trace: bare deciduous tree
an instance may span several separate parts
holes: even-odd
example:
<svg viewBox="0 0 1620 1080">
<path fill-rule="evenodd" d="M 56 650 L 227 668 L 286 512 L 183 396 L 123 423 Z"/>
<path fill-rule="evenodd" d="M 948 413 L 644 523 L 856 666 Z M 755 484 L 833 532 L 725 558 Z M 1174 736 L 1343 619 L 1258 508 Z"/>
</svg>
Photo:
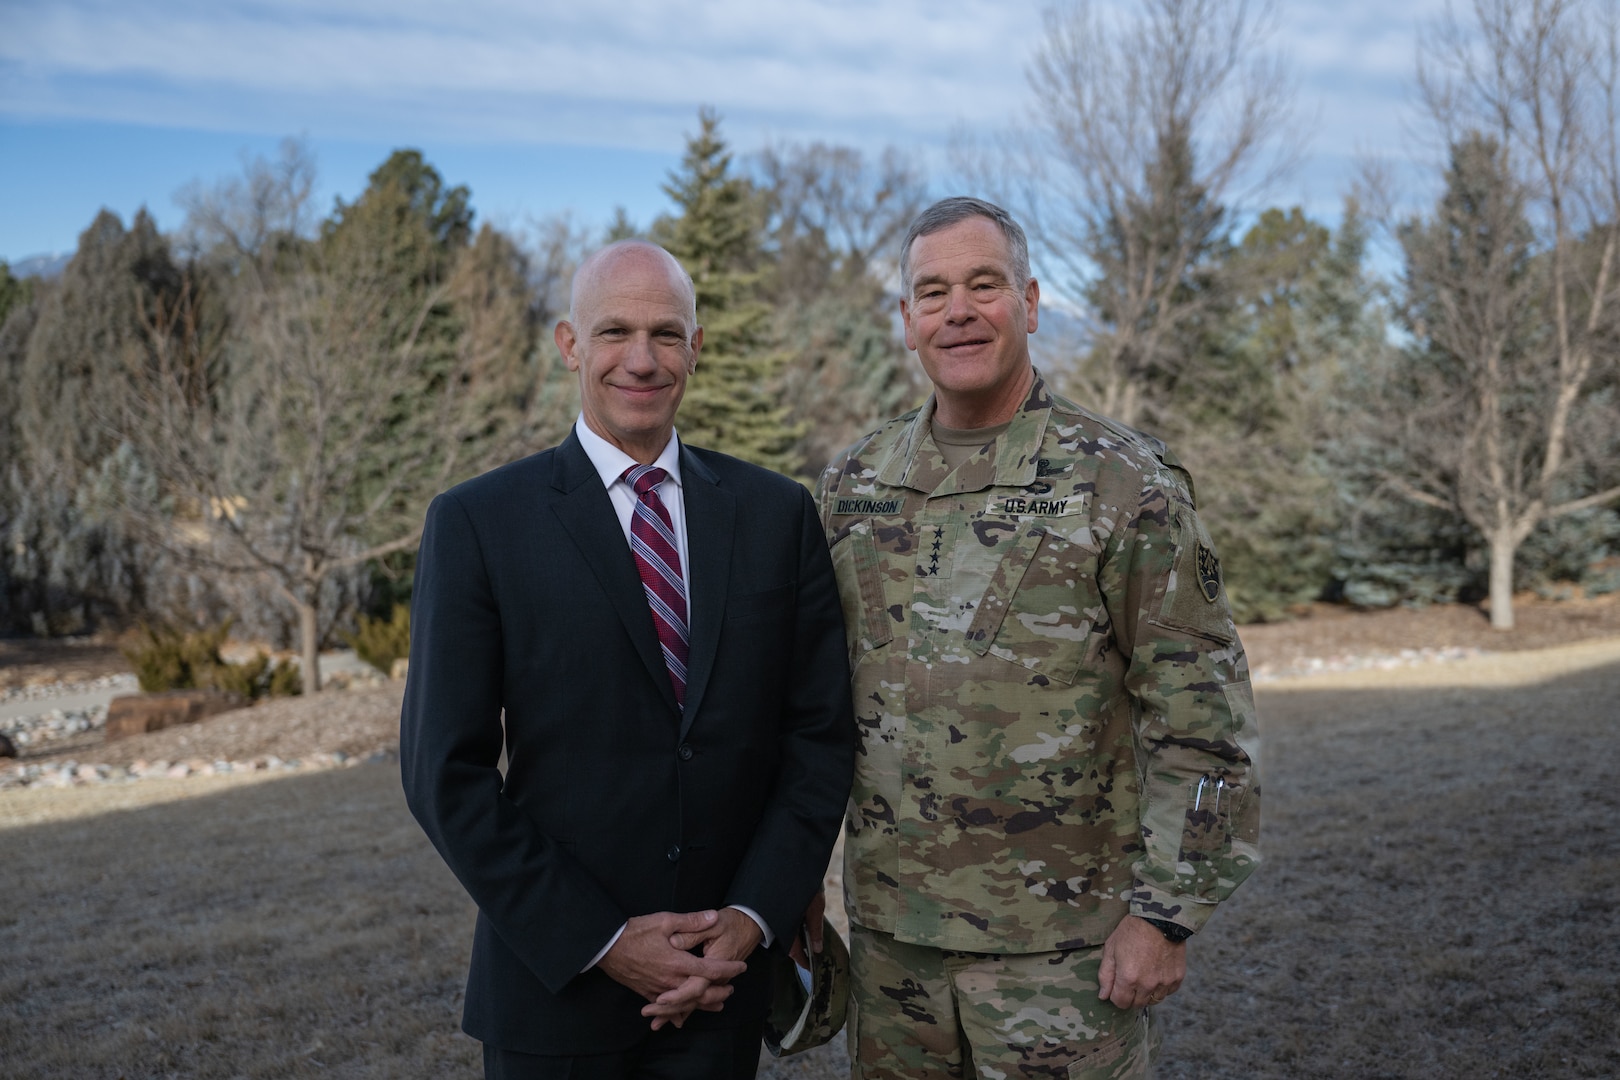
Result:
<svg viewBox="0 0 1620 1080">
<path fill-rule="evenodd" d="M 780 264 L 775 290 L 779 300 L 802 301 L 832 284 L 855 283 L 868 274 L 898 267 L 896 244 L 925 202 L 925 183 L 916 166 L 892 146 L 873 161 L 853 147 L 815 143 L 769 147 L 758 156 L 757 166 L 767 203 L 768 225 Z"/>
<path fill-rule="evenodd" d="M 417 543 L 427 499 L 456 481 L 513 456 L 535 433 L 527 429 L 539 396 L 532 300 L 525 260 L 507 238 L 486 227 L 465 247 L 450 249 L 448 272 L 433 270 L 447 255 L 425 240 L 420 218 L 397 212 L 405 199 L 385 186 L 368 195 L 376 204 L 356 204 L 354 233 L 314 243 L 279 236 L 280 250 L 261 273 L 237 275 L 231 326 L 222 329 L 201 291 L 206 276 L 193 272 L 172 302 L 146 305 L 147 357 L 120 425 L 142 463 L 159 478 L 160 501 L 129 505 L 131 517 L 191 565 L 223 577 L 247 575 L 269 582 L 297 615 L 306 690 L 318 690 L 319 602 L 331 577 Z"/>
<path fill-rule="evenodd" d="M 188 213 L 181 235 L 183 245 L 195 256 L 205 254 L 222 255 L 239 264 L 239 268 L 252 269 L 272 242 L 311 235 L 314 227 L 312 199 L 317 171 L 312 153 L 303 139 L 284 139 L 274 162 L 262 157 L 244 157 L 242 176 L 226 179 L 212 186 L 193 180 L 175 196 Z"/>
<path fill-rule="evenodd" d="M 1272 184 L 1292 163 L 1291 154 L 1275 142 L 1289 114 L 1291 86 L 1282 61 L 1264 49 L 1271 22 L 1270 6 L 1237 0 L 1148 0 L 1116 18 L 1081 0 L 1046 10 L 1045 36 L 1027 75 L 1036 100 L 1032 124 L 1018 151 L 1002 157 L 1018 174 L 993 186 L 1007 188 L 1026 221 L 1038 261 L 1056 291 L 1091 308 L 1095 341 L 1073 388 L 1087 403 L 1130 424 L 1153 420 L 1145 384 L 1170 377 L 1191 359 L 1176 335 L 1222 296 L 1220 248 L 1249 199 Z"/>
<path fill-rule="evenodd" d="M 1407 222 L 1398 232 L 1406 259 L 1401 308 L 1418 344 L 1386 385 L 1382 408 L 1371 419 L 1393 443 L 1384 476 L 1391 488 L 1418 502 L 1458 514 L 1480 533 L 1488 547 L 1491 625 L 1511 629 L 1514 555 L 1531 532 L 1552 519 L 1620 500 L 1620 406 L 1597 389 L 1616 377 L 1620 185 L 1616 130 L 1617 48 L 1615 12 L 1560 0 L 1475 0 L 1469 25 L 1448 14 L 1427 41 L 1418 78 L 1427 115 L 1451 157 L 1445 193 L 1429 220 Z"/>
</svg>

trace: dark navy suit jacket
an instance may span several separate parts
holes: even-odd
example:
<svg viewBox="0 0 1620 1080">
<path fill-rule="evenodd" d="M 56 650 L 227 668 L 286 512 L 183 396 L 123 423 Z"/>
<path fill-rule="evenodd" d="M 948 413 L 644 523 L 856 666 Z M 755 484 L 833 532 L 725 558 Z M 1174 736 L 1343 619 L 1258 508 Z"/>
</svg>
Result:
<svg viewBox="0 0 1620 1080">
<path fill-rule="evenodd" d="M 402 780 L 410 809 L 479 909 L 463 1023 L 470 1036 L 525 1053 L 585 1054 L 621 1047 L 647 1033 L 641 998 L 587 964 L 630 915 L 744 905 L 761 915 L 780 942 L 790 941 L 827 864 L 852 780 L 854 734 L 841 610 L 825 541 L 810 496 L 797 482 L 724 455 L 682 446 L 681 471 L 689 550 L 690 657 L 685 713 L 677 707 L 633 558 L 601 480 L 574 434 L 564 444 L 478 477 L 439 496 L 428 511 L 413 590 L 411 654 L 401 722 Z M 763 954 L 757 953 L 721 1013 L 697 1013 L 688 1023 L 703 1026 L 758 1022 L 766 1006 Z"/>
</svg>

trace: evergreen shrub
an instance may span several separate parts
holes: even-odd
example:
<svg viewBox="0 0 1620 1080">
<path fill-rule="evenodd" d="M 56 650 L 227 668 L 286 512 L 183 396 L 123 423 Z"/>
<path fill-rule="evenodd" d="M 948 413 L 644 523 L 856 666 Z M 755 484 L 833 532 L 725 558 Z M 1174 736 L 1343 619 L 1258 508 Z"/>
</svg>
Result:
<svg viewBox="0 0 1620 1080">
<path fill-rule="evenodd" d="M 358 631 L 346 638 L 360 659 L 386 675 L 391 674 L 394 661 L 408 656 L 410 647 L 410 618 L 408 605 L 396 603 L 387 619 L 361 615 L 358 620 Z"/>
<path fill-rule="evenodd" d="M 291 661 L 274 662 L 262 651 L 243 663 L 231 663 L 220 654 L 232 624 L 229 620 L 216 627 L 190 631 L 142 623 L 134 639 L 120 649 L 135 669 L 140 688 L 147 693 L 183 689 L 213 689 L 237 693 L 252 701 L 265 697 L 293 696 L 302 692 L 300 671 Z"/>
</svg>

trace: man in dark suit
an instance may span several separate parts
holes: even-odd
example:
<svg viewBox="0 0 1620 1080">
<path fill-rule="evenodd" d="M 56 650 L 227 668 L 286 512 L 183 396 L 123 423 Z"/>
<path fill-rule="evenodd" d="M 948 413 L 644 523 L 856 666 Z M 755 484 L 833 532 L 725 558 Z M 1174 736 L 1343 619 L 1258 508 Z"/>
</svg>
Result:
<svg viewBox="0 0 1620 1080">
<path fill-rule="evenodd" d="M 479 909 L 462 1027 L 485 1044 L 486 1077 L 753 1078 L 768 995 L 761 949 L 787 947 L 820 885 L 851 783 L 854 735 L 839 598 L 813 502 L 798 483 L 733 458 L 679 444 L 672 422 L 702 344 L 690 279 L 668 252 L 645 242 L 622 242 L 593 255 L 575 275 L 570 318 L 556 326 L 556 343 L 581 384 L 582 415 L 563 444 L 474 479 L 438 496 L 428 511 L 413 594 L 412 647 L 401 725 L 402 777 L 410 809 Z"/>
</svg>

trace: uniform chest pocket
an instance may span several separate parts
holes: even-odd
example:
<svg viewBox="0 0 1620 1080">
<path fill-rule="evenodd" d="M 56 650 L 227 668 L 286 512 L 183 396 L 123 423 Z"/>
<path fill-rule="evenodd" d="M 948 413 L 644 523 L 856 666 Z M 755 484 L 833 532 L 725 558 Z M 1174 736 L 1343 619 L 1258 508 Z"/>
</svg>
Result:
<svg viewBox="0 0 1620 1080">
<path fill-rule="evenodd" d="M 851 666 L 865 654 L 893 639 L 892 620 L 885 606 L 879 559 L 871 521 L 856 522 L 833 546 L 831 551 L 844 619 Z"/>
<path fill-rule="evenodd" d="M 1013 544 L 995 570 L 966 635 L 966 646 L 980 655 L 992 655 L 1065 684 L 1073 684 L 1082 668 L 1100 651 L 1107 634 L 1098 630 L 1098 622 L 1106 622 L 1096 579 L 1098 549 L 1085 543 L 1055 535 L 1040 525 L 1029 525 Z"/>
</svg>

